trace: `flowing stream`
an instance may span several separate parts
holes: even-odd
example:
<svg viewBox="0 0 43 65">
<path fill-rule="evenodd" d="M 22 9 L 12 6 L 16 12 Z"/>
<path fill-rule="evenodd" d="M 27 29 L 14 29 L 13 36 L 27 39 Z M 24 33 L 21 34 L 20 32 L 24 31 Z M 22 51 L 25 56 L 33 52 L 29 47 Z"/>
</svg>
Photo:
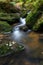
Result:
<svg viewBox="0 0 43 65">
<path fill-rule="evenodd" d="M 25 51 L 22 53 L 16 56 L 14 56 L 16 54 L 12 55 L 13 56 L 7 57 L 7 58 L 2 58 L 2 59 L 0 59 L 0 62 L 1 62 L 0 65 L 2 64 L 2 65 L 6 65 L 6 64 L 9 65 L 9 64 L 12 65 L 13 64 L 13 65 L 27 65 L 28 64 L 28 65 L 31 64 L 31 65 L 39 65 L 39 60 L 41 61 L 40 59 L 37 58 L 41 56 L 39 51 L 40 51 L 40 49 L 39 50 L 37 48 L 41 48 L 42 49 L 41 52 L 43 54 L 43 38 L 40 37 L 43 36 L 43 34 L 40 35 L 40 34 L 36 34 L 36 33 L 32 32 L 30 34 L 29 33 L 28 34 L 25 32 L 24 31 L 20 30 L 20 27 L 25 26 L 26 25 L 26 21 L 25 18 L 22 18 L 22 17 L 20 18 L 20 23 L 19 24 L 13 27 L 13 32 L 11 33 L 11 39 L 15 41 L 18 43 L 24 45 L 25 48 Z M 28 30 L 28 32 L 30 32 L 31 30 Z M 32 53 L 29 53 L 30 51 L 32 51 Z M 39 53 L 39 56 L 38 56 Z M 42 58 L 43 56 L 41 57 Z M 12 62 L 13 59 L 13 62 Z M 35 54 L 35 53 L 37 53 Z M 36 57 L 34 58 L 34 57 Z M 4 60 L 4 59 L 6 59 Z M 36 50 L 36 51 L 35 50 Z M 3 60 L 4 60 L 4 61 Z M 6 60 L 6 61 L 5 61 Z"/>
<path fill-rule="evenodd" d="M 20 24 L 19 24 L 15 26 L 14 26 L 12 35 L 12 39 L 16 41 L 21 41 L 21 40 L 25 35 L 25 33 L 24 32 L 20 30 L 20 27 L 27 25 L 26 24 L 25 18 L 20 18 Z"/>
<path fill-rule="evenodd" d="M 13 31 L 11 35 L 11 39 L 15 41 L 19 44 L 23 45 L 26 49 L 30 49 L 29 48 L 25 43 L 24 45 L 23 39 L 27 39 L 25 40 L 30 41 L 32 40 L 27 36 L 27 33 L 21 30 L 20 31 L 20 27 L 22 27 L 26 25 L 26 21 L 25 18 L 20 18 L 20 24 L 17 25 L 13 27 Z M 30 33 L 30 30 L 29 31 Z"/>
</svg>

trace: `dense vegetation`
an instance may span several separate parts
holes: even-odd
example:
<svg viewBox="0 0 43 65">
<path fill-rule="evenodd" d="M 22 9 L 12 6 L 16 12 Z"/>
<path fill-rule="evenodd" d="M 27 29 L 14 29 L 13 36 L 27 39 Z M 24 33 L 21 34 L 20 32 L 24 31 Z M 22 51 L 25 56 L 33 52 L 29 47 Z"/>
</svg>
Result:
<svg viewBox="0 0 43 65">
<path fill-rule="evenodd" d="M 0 46 L 0 57 L 6 55 L 8 55 L 12 53 L 16 53 L 21 51 L 24 50 L 24 46 L 22 45 L 17 44 L 16 42 L 16 45 L 14 41 L 14 45 L 11 41 L 9 42 L 10 41 L 6 42 L 6 45 L 5 43 L 1 45 Z M 13 49 L 12 47 L 13 45 Z M 11 42 L 11 43 L 10 44 L 10 42 Z"/>
<path fill-rule="evenodd" d="M 37 1 L 33 2 L 32 6 L 34 6 L 30 13 L 27 15 L 26 20 L 27 24 L 29 28 L 35 31 L 42 31 L 43 29 L 42 30 L 43 26 L 43 1 L 41 0 L 42 1 L 39 0 L 35 0 Z M 35 4 L 34 5 L 34 3 L 35 3 Z"/>
<path fill-rule="evenodd" d="M 0 21 L 2 21 L 2 22 L 4 21 L 7 22 L 8 24 L 17 23 L 21 15 L 21 17 L 26 17 L 26 25 L 28 26 L 28 28 L 34 30 L 34 31 L 42 31 L 43 30 L 43 0 L 15 0 L 15 2 L 11 1 L 10 2 L 0 2 L 0 13 L 2 13 L 2 14 L 0 14 Z M 27 15 L 27 12 L 29 12 L 29 14 Z M 30 11 L 30 12 L 29 11 Z M 5 13 L 5 14 L 4 14 Z M 1 25 L 1 24 L 0 25 Z"/>
<path fill-rule="evenodd" d="M 15 0 L 15 2 L 12 2 L 12 0 L 11 0 L 11 2 L 0 2 L 0 33 L 3 33 L 3 32 L 10 32 L 12 30 L 12 26 L 14 24 L 16 25 L 15 23 L 18 23 L 20 19 L 20 17 L 23 17 L 26 18 L 26 26 L 23 26 L 23 27 L 22 26 L 19 28 L 20 30 L 27 31 L 28 29 L 36 32 L 37 31 L 38 32 L 39 31 L 39 32 L 43 32 L 43 0 Z M 24 50 L 24 47 L 26 45 L 27 50 L 26 53 L 27 53 L 28 50 L 29 50 L 30 54 L 26 54 L 26 55 L 29 55 L 29 57 L 32 57 L 32 58 L 38 58 L 38 59 L 43 58 L 43 44 L 42 43 L 43 43 L 43 34 L 41 35 L 40 34 L 35 35 L 36 33 L 34 34 L 34 32 L 29 33 L 29 35 L 26 33 L 28 36 L 26 36 L 26 38 L 23 36 L 23 42 L 24 44 L 23 44 L 24 46 L 22 46 L 21 45 L 19 46 L 19 45 L 17 45 L 16 49 L 14 50 L 15 52 L 22 51 Z M 9 49 L 8 49 L 8 46 L 5 45 L 3 46 L 3 45 L 2 46 L 0 45 L 0 56 L 5 54 L 8 53 L 13 50 L 9 47 Z M 18 34 L 20 33 L 17 34 L 18 36 L 17 38 L 19 38 L 19 35 Z M 27 45 L 28 45 L 29 49 L 27 48 Z M 22 44 L 22 42 L 18 44 Z M 21 38 L 20 41 L 22 41 Z M 15 35 L 15 37 L 17 36 Z M 27 40 L 26 38 L 28 38 Z M 22 35 L 21 36 L 22 37 Z M 29 39 L 29 38 L 31 38 Z M 31 43 L 31 42 L 33 42 Z M 40 43 L 41 42 L 41 44 Z M 27 43 L 25 44 L 25 43 Z M 28 61 L 26 60 L 26 61 Z M 3 40 L 2 41 L 3 41 Z M 8 41 L 8 40 L 7 40 Z M 10 41 L 10 40 L 9 40 Z M 12 40 L 11 40 L 12 41 Z M 31 41 L 32 40 L 32 41 Z M 13 43 L 14 44 L 14 43 Z M 8 45 L 8 44 L 7 44 Z M 13 45 L 14 46 L 14 45 Z M 31 52 L 30 51 L 31 51 Z M 38 60 L 37 61 L 38 61 Z"/>
<path fill-rule="evenodd" d="M 0 22 L 0 32 L 8 32 L 12 30 L 12 28 L 7 22 L 1 21 Z"/>
<path fill-rule="evenodd" d="M 4 2 L 0 2 L 0 32 L 8 32 L 12 30 L 11 24 L 12 25 L 13 23 L 17 23 L 19 20 L 20 16 L 18 12 L 19 12 L 19 9 L 12 5 L 12 4 Z M 15 12 L 16 12 L 16 13 L 15 14 Z"/>
</svg>

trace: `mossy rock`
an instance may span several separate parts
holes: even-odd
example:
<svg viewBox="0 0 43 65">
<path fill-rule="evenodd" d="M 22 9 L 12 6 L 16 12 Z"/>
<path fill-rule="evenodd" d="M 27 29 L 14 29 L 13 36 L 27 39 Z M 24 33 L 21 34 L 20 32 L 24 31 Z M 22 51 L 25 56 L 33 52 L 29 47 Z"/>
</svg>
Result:
<svg viewBox="0 0 43 65">
<path fill-rule="evenodd" d="M 0 21 L 5 21 L 10 24 L 17 23 L 19 22 L 20 14 L 18 13 L 14 13 L 16 14 L 8 13 L 10 14 L 5 13 L 1 12 L 3 13 L 0 13 Z"/>
<path fill-rule="evenodd" d="M 19 28 L 21 29 L 19 30 L 22 30 L 26 32 L 27 30 L 28 32 L 28 27 L 27 26 L 23 26 Z"/>
<path fill-rule="evenodd" d="M 26 18 L 26 22 L 30 29 L 31 29 L 36 22 L 39 17 L 41 16 L 41 12 L 36 10 L 32 11 L 31 11 Z"/>
<path fill-rule="evenodd" d="M 38 18 L 38 20 L 33 27 L 33 30 L 36 31 L 43 31 L 43 14 L 39 20 Z"/>
<path fill-rule="evenodd" d="M 22 12 L 21 15 L 21 17 L 25 18 L 27 15 L 27 11 L 25 10 L 20 11 Z"/>
<path fill-rule="evenodd" d="M 35 31 L 41 31 L 43 27 L 43 9 L 41 9 L 42 7 L 42 1 L 38 0 L 40 1 L 36 3 L 38 4 L 34 6 L 36 7 L 27 15 L 26 20 L 26 25 L 27 25 L 29 29 L 31 29 Z M 42 15 L 42 19 L 41 17 Z M 38 5 L 39 5 L 39 6 L 38 7 Z"/>
<path fill-rule="evenodd" d="M 1 21 L 0 22 L 0 33 L 3 32 L 9 32 L 13 29 L 12 28 L 7 22 Z"/>
</svg>

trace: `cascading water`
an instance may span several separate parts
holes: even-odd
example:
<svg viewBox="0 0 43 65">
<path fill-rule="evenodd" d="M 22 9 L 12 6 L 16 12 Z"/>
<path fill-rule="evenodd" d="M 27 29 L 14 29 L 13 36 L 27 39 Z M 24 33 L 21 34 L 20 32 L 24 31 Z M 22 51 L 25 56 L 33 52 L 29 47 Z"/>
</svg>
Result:
<svg viewBox="0 0 43 65">
<path fill-rule="evenodd" d="M 26 18 L 24 18 L 20 17 L 20 24 L 14 27 L 13 32 L 15 31 L 19 31 L 19 28 L 26 25 Z M 26 14 L 28 15 L 31 11 L 30 11 Z"/>
<path fill-rule="evenodd" d="M 21 40 L 22 37 L 25 36 L 24 32 L 19 29 L 21 27 L 26 25 L 26 23 L 25 18 L 20 18 L 20 24 L 15 26 L 13 29 L 12 38 L 17 41 Z"/>
<path fill-rule="evenodd" d="M 11 38 L 13 39 L 11 40 L 14 40 L 19 44 L 23 45 L 26 49 L 29 49 L 27 45 L 24 44 L 23 39 L 25 39 L 26 37 L 27 41 L 28 41 L 32 40 L 29 38 L 29 40 L 27 34 L 23 31 L 19 29 L 21 27 L 26 25 L 26 21 L 25 18 L 20 18 L 20 24 L 15 26 L 14 27 Z M 27 53 L 27 50 L 26 51 Z"/>
<path fill-rule="evenodd" d="M 19 26 L 19 27 L 27 25 L 26 24 L 25 18 L 20 18 L 20 20 L 21 24 L 17 26 Z"/>
<path fill-rule="evenodd" d="M 14 27 L 13 31 L 18 31 L 20 27 L 27 25 L 26 24 L 25 18 L 20 18 L 20 24 Z"/>
<path fill-rule="evenodd" d="M 21 41 L 24 37 L 25 39 L 26 33 L 20 30 L 20 26 L 21 27 L 26 25 L 26 18 L 24 18 L 20 17 L 20 24 L 19 24 L 15 26 L 14 26 L 12 34 L 12 39 L 17 41 Z M 29 33 L 31 30 L 28 30 Z M 28 14 L 29 14 L 29 13 L 28 12 Z"/>
</svg>

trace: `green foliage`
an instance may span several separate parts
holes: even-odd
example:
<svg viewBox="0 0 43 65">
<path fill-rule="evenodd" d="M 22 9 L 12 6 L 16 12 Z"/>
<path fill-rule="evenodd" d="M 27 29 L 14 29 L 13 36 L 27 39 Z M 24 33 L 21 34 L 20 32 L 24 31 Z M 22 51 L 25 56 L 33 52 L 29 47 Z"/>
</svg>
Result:
<svg viewBox="0 0 43 65">
<path fill-rule="evenodd" d="M 0 21 L 0 32 L 8 32 L 12 30 L 11 26 L 6 22 L 2 21 Z"/>
<path fill-rule="evenodd" d="M 16 52 L 19 52 L 24 50 L 24 46 L 22 45 L 17 45 L 16 48 Z"/>
<path fill-rule="evenodd" d="M 31 12 L 30 13 L 27 17 L 26 19 L 27 25 L 30 27 L 28 28 L 32 28 L 35 23 L 36 23 L 37 19 L 40 14 L 39 11 L 36 10 Z"/>
<path fill-rule="evenodd" d="M 35 31 L 39 30 L 42 29 L 43 23 L 43 18 L 40 19 L 41 15 L 43 17 L 42 13 L 43 15 L 43 11 L 42 7 L 43 9 L 43 4 L 42 0 L 41 1 L 39 0 L 34 1 L 36 2 L 32 1 L 34 2 L 32 3 L 34 7 L 31 11 L 27 16 L 26 18 L 26 22 L 29 28 Z M 39 28 L 40 28 L 41 29 L 39 29 Z"/>
<path fill-rule="evenodd" d="M 38 21 L 34 24 L 33 29 L 35 31 L 36 31 L 40 29 L 43 30 L 42 25 L 43 27 L 43 17 L 42 15 L 40 19 L 38 19 Z"/>
<path fill-rule="evenodd" d="M 13 23 L 17 23 L 20 17 L 19 13 L 8 13 L 10 14 L 1 12 L 0 15 L 0 21 L 5 21 L 10 24 L 12 25 Z M 16 22 L 16 20 L 17 20 L 17 21 Z"/>
<path fill-rule="evenodd" d="M 8 54 L 8 53 L 14 51 L 9 47 L 11 46 L 8 46 L 4 44 L 5 45 L 1 45 L 0 48 L 0 55 L 2 56 Z"/>
<path fill-rule="evenodd" d="M 11 13 L 20 12 L 18 8 L 16 8 L 13 4 L 4 2 L 0 2 L 0 10 L 7 13 Z"/>
</svg>

